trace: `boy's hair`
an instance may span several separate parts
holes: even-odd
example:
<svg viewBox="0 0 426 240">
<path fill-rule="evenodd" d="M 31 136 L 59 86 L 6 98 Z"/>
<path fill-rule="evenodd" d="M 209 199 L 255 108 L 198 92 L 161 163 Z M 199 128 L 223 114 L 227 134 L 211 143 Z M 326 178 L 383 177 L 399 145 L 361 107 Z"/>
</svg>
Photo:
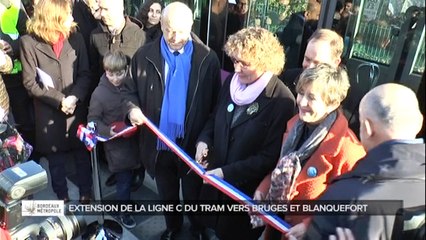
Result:
<svg viewBox="0 0 426 240">
<path fill-rule="evenodd" d="M 122 51 L 118 50 L 116 51 L 111 51 L 105 54 L 105 55 L 103 59 L 103 66 L 105 71 L 107 70 L 113 72 L 122 71 L 120 70 L 125 70 L 129 62 L 128 58 Z"/>
</svg>

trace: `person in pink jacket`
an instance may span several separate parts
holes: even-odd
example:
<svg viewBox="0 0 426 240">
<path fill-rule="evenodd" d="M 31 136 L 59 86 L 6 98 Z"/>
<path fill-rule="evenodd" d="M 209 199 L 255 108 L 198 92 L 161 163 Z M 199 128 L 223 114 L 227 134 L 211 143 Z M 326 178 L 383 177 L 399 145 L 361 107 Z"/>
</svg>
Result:
<svg viewBox="0 0 426 240">
<path fill-rule="evenodd" d="M 306 69 L 301 75 L 296 87 L 297 97 L 298 114 L 288 121 L 281 149 L 281 154 L 276 167 L 271 174 L 267 175 L 258 187 L 254 195 L 255 200 L 289 201 L 298 200 L 315 200 L 326 188 L 330 180 L 350 170 L 358 160 L 365 156 L 365 150 L 355 135 L 349 127 L 347 120 L 339 108 L 346 96 L 350 86 L 347 73 L 342 67 L 335 67 L 325 64 L 320 64 L 314 68 Z M 303 216 L 287 215 L 284 220 L 293 226 L 284 237 L 302 237 L 309 221 L 309 217 Z M 267 226 L 266 239 L 281 239 L 281 234 Z M 255 217 L 251 220 L 254 226 L 263 224 Z"/>
</svg>

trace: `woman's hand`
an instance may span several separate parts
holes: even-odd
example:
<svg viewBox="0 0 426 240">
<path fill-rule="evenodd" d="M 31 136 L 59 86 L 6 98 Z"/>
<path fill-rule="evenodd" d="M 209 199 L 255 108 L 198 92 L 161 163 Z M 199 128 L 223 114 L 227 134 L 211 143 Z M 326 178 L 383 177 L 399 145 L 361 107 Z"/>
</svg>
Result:
<svg viewBox="0 0 426 240">
<path fill-rule="evenodd" d="M 329 240 L 355 240 L 355 238 L 351 230 L 347 228 L 336 227 L 336 235 L 331 235 L 329 236 Z"/>
<path fill-rule="evenodd" d="M 199 141 L 196 146 L 196 151 L 195 158 L 196 162 L 200 164 L 203 168 L 207 168 L 208 164 L 207 160 L 206 159 L 208 155 L 208 151 L 209 151 L 208 147 L 206 143 Z"/>
<path fill-rule="evenodd" d="M 61 109 L 65 114 L 69 115 L 73 114 L 76 107 L 76 104 L 78 100 L 76 96 L 70 95 L 62 100 L 61 105 Z"/>
<path fill-rule="evenodd" d="M 214 175 L 221 179 L 225 178 L 224 177 L 223 172 L 221 168 L 217 168 L 206 172 L 207 175 Z"/>
<path fill-rule="evenodd" d="M 261 201 L 265 200 L 265 194 L 263 192 L 256 190 L 253 197 L 253 200 L 257 201 Z"/>
<path fill-rule="evenodd" d="M 296 225 L 291 228 L 290 228 L 289 232 L 285 234 L 286 237 L 291 240 L 299 239 L 303 239 L 302 238 L 306 231 L 306 226 L 304 222 L 302 222 Z"/>
</svg>

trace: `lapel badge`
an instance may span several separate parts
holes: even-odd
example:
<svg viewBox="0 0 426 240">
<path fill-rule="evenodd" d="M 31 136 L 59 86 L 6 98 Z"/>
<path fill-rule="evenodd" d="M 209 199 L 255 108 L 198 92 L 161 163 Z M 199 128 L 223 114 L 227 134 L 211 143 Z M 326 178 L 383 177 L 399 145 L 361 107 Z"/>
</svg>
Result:
<svg viewBox="0 0 426 240">
<path fill-rule="evenodd" d="M 234 104 L 230 103 L 227 107 L 227 111 L 230 112 L 232 112 L 234 109 Z"/>
<path fill-rule="evenodd" d="M 249 115 L 251 115 L 257 112 L 259 108 L 259 104 L 256 102 L 253 103 L 247 108 L 246 113 Z"/>
<path fill-rule="evenodd" d="M 318 171 L 315 167 L 309 166 L 311 167 L 308 167 L 307 171 L 307 175 L 312 178 L 317 176 L 318 172 Z"/>
</svg>

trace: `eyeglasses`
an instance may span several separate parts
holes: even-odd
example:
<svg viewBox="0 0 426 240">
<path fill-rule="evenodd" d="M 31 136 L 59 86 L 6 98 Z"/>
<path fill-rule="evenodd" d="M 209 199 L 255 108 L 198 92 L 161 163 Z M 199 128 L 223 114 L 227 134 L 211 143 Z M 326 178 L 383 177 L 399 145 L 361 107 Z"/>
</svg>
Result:
<svg viewBox="0 0 426 240">
<path fill-rule="evenodd" d="M 235 66 L 235 64 L 241 64 L 239 65 L 243 68 L 247 68 L 250 67 L 250 64 L 245 62 L 244 61 L 235 59 L 236 58 L 231 57 L 231 60 Z"/>
<path fill-rule="evenodd" d="M 110 78 L 122 78 L 126 75 L 127 71 L 127 69 L 123 69 L 125 70 L 115 71 L 114 72 L 107 70 L 105 72 L 107 77 Z"/>
</svg>

